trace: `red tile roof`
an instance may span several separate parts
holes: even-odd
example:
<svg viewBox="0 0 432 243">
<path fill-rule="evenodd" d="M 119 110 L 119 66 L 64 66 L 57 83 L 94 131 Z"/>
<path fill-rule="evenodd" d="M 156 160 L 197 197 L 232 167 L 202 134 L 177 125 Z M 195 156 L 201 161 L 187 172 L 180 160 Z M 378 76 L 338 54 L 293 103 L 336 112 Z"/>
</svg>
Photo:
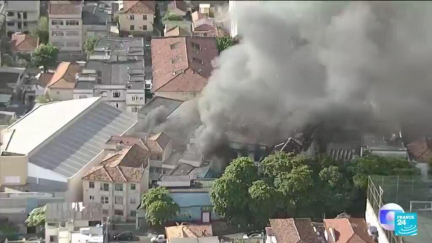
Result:
<svg viewBox="0 0 432 243">
<path fill-rule="evenodd" d="M 167 10 L 171 10 L 176 9 L 180 10 L 184 12 L 187 12 L 188 11 L 188 7 L 186 2 L 184 1 L 179 1 L 175 0 L 169 3 L 167 8 L 169 9 Z"/>
<path fill-rule="evenodd" d="M 174 238 L 195 238 L 212 236 L 213 235 L 212 226 L 211 224 L 203 224 L 199 225 L 195 224 L 192 224 L 188 225 L 180 225 L 168 227 L 165 227 L 165 231 L 168 241 L 169 241 Z"/>
<path fill-rule="evenodd" d="M 47 87 L 51 88 L 70 89 L 74 89 L 75 83 L 76 74 L 80 72 L 81 71 L 81 67 L 77 64 L 68 62 L 61 62 L 58 66 L 50 82 Z"/>
<path fill-rule="evenodd" d="M 32 36 L 27 34 L 16 33 L 12 35 L 11 40 L 11 46 L 14 51 L 33 51 L 38 45 L 38 38 L 36 38 Z"/>
<path fill-rule="evenodd" d="M 172 140 L 169 136 L 164 133 L 159 133 L 150 137 L 149 137 L 146 143 L 152 152 L 157 152 L 162 153 L 163 151 L 168 145 Z"/>
<path fill-rule="evenodd" d="M 146 140 L 133 136 L 125 136 L 127 135 L 119 136 L 113 136 L 108 140 L 106 144 L 115 144 L 119 143 L 128 146 L 138 145 L 139 146 L 152 154 L 154 153 L 159 154 L 163 152 L 163 151 L 168 145 L 172 140 L 173 139 L 166 134 L 164 133 L 160 133 L 153 135 Z"/>
<path fill-rule="evenodd" d="M 218 54 L 215 38 L 203 37 L 170 37 L 166 38 L 154 38 L 151 42 L 152 53 L 153 73 L 153 91 L 174 92 L 200 92 L 207 83 L 213 69 L 211 62 Z"/>
<path fill-rule="evenodd" d="M 76 14 L 80 14 L 82 11 L 81 2 L 77 1 L 71 1 L 68 3 L 50 3 L 49 6 L 49 14 L 52 15 L 57 15 Z"/>
<path fill-rule="evenodd" d="M 420 139 L 410 143 L 406 146 L 409 152 L 414 158 L 417 162 L 421 162 L 426 163 L 432 162 L 432 138 L 426 138 L 424 137 Z"/>
<path fill-rule="evenodd" d="M 124 6 L 120 13 L 135 14 L 153 14 L 155 13 L 155 9 L 156 3 L 157 2 L 149 0 L 141 1 L 135 1 L 129 0 L 127 1 L 123 1 Z"/>
<path fill-rule="evenodd" d="M 49 84 L 51 80 L 54 75 L 55 74 L 49 73 L 42 73 L 40 77 L 39 78 L 39 84 L 44 87 L 45 87 Z"/>
<path fill-rule="evenodd" d="M 364 219 L 354 218 L 341 218 L 339 219 L 324 219 L 324 224 L 327 232 L 328 238 L 328 243 L 372 243 L 375 241 L 367 234 L 367 227 L 366 223 Z M 332 235 L 330 228 L 334 233 Z M 334 235 L 335 239 L 331 236 Z"/>
<path fill-rule="evenodd" d="M 101 163 L 99 166 L 95 167 L 86 174 L 83 178 L 85 180 L 103 181 L 114 182 L 140 182 L 142 178 L 145 169 L 148 165 L 148 160 L 149 156 L 148 152 L 138 145 L 134 145 L 130 147 L 125 148 L 118 152 L 112 155 L 107 156 Z"/>
<path fill-rule="evenodd" d="M 296 219 L 291 218 L 287 219 L 270 219 L 271 228 L 274 234 L 278 243 L 318 243 L 318 240 L 316 234 L 313 229 L 312 223 L 310 219 Z"/>
</svg>

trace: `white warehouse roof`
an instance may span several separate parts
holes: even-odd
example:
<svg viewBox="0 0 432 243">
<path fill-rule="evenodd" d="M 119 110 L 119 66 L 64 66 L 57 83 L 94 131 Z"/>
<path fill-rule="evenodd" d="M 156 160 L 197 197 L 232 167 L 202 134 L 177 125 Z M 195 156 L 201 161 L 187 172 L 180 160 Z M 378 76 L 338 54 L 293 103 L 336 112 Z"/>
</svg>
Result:
<svg viewBox="0 0 432 243">
<path fill-rule="evenodd" d="M 6 152 L 29 155 L 29 162 L 46 169 L 56 172 L 69 178 L 87 164 L 103 150 L 105 142 L 113 135 L 121 135 L 136 123 L 136 118 L 131 114 L 122 111 L 103 102 L 101 97 L 80 99 L 46 104 L 35 109 L 18 121 L 7 128 L 3 136 L 3 152 Z"/>
</svg>

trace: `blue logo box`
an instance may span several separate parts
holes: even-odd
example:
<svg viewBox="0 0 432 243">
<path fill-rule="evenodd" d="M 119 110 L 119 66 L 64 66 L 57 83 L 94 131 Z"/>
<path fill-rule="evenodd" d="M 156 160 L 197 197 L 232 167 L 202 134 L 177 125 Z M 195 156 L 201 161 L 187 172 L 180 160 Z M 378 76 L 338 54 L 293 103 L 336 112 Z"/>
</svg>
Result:
<svg viewBox="0 0 432 243">
<path fill-rule="evenodd" d="M 395 216 L 395 234 L 399 236 L 412 236 L 417 235 L 417 213 L 396 213 Z"/>
</svg>

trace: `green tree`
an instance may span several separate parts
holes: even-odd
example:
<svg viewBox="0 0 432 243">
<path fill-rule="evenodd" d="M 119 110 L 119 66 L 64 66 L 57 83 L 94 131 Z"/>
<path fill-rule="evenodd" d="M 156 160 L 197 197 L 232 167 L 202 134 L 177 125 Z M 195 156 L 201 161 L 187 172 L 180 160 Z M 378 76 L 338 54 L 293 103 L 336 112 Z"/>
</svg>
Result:
<svg viewBox="0 0 432 243">
<path fill-rule="evenodd" d="M 29 226 L 42 226 L 45 224 L 46 216 L 46 204 L 45 206 L 33 209 L 30 213 L 26 221 L 24 222 Z"/>
<path fill-rule="evenodd" d="M 45 16 L 41 16 L 38 22 L 38 24 L 36 28 L 32 29 L 31 34 L 39 38 L 39 42 L 43 44 L 47 44 L 49 39 L 48 20 L 49 19 Z"/>
<path fill-rule="evenodd" d="M 409 161 L 403 158 L 391 157 L 385 157 L 373 155 L 367 155 L 369 156 L 362 157 L 358 159 L 351 165 L 350 169 L 353 174 L 353 181 L 355 186 L 360 189 L 365 190 L 367 187 L 367 180 L 369 175 L 415 175 L 419 173 L 418 169 L 414 168 Z"/>
<path fill-rule="evenodd" d="M 57 61 L 59 50 L 58 48 L 50 44 L 46 44 L 46 45 L 42 44 L 37 48 L 33 54 L 32 59 L 33 64 L 38 67 L 39 66 L 43 66 L 43 67 L 45 74 L 48 70 L 48 66 L 55 66 Z"/>
<path fill-rule="evenodd" d="M 162 187 L 153 188 L 148 191 L 148 193 L 143 195 L 141 208 L 146 211 L 146 219 L 149 224 L 154 225 L 161 225 L 178 214 L 180 210 L 179 205 L 173 201 L 173 200 L 168 194 L 168 190 Z"/>
<path fill-rule="evenodd" d="M 223 36 L 219 37 L 216 37 L 216 40 L 217 48 L 219 52 L 220 53 L 230 47 L 239 43 L 238 39 L 234 38 L 232 38 L 229 36 Z"/>
<path fill-rule="evenodd" d="M 99 39 L 96 37 L 95 37 L 92 36 L 88 37 L 85 43 L 85 50 L 87 54 L 89 54 L 93 53 L 95 47 Z"/>
<path fill-rule="evenodd" d="M 253 161 L 248 158 L 238 158 L 229 165 L 222 176 L 214 182 L 210 195 L 211 200 L 214 206 L 214 210 L 220 215 L 225 218 L 230 222 L 237 223 L 237 224 L 246 225 L 251 222 L 252 217 L 251 208 L 251 197 L 249 193 L 249 187 L 251 187 L 254 181 L 258 180 L 258 170 Z"/>
<path fill-rule="evenodd" d="M 162 19 L 164 21 L 182 21 L 183 19 L 183 17 L 170 12 L 167 12 Z"/>
<path fill-rule="evenodd" d="M 253 182 L 251 188 L 250 186 L 248 190 L 251 200 L 250 208 L 251 206 L 251 211 L 256 219 L 256 223 L 261 223 L 264 227 L 268 223 L 268 219 L 273 217 L 277 211 L 282 205 L 277 205 L 280 201 L 280 195 L 273 187 L 263 180 L 259 180 L 254 182 Z"/>
</svg>

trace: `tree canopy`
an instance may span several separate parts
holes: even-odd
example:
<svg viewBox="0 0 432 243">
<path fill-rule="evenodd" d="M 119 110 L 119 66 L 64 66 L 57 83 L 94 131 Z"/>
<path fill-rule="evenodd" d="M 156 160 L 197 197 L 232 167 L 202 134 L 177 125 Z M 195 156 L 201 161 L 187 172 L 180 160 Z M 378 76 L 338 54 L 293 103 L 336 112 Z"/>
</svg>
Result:
<svg viewBox="0 0 432 243">
<path fill-rule="evenodd" d="M 328 216 L 335 216 L 339 213 L 350 210 L 353 206 L 353 202 L 360 201 L 359 207 L 364 211 L 365 183 L 367 187 L 367 176 L 372 174 L 383 175 L 411 175 L 417 172 L 408 161 L 403 159 L 368 156 L 348 163 L 338 162 L 326 156 L 309 157 L 279 152 L 265 158 L 259 166 L 248 158 L 239 158 L 233 161 L 226 169 L 222 177 L 215 181 L 210 196 L 216 212 L 222 217 L 233 223 L 246 225 L 251 224 L 259 225 L 273 217 L 321 217 L 324 212 Z"/>
<path fill-rule="evenodd" d="M 239 43 L 239 42 L 236 38 L 232 38 L 229 36 L 223 36 L 219 37 L 216 37 L 216 40 L 217 48 L 219 52 L 220 53 L 230 47 Z"/>
<path fill-rule="evenodd" d="M 46 45 L 42 44 L 37 48 L 33 54 L 32 59 L 33 62 L 35 66 L 43 66 L 44 70 L 44 72 L 47 72 L 49 66 L 55 66 L 58 58 L 59 50 L 58 48 L 50 44 L 46 44 Z"/>
<path fill-rule="evenodd" d="M 149 224 L 154 225 L 161 225 L 166 222 L 170 219 L 178 214 L 180 210 L 178 204 L 174 202 L 172 198 L 168 194 L 168 190 L 162 187 L 153 188 L 148 191 L 148 193 L 144 194 L 142 198 L 142 204 L 141 208 L 146 211 L 146 219 Z"/>
<path fill-rule="evenodd" d="M 87 54 L 89 54 L 93 53 L 95 47 L 98 41 L 98 38 L 96 37 L 91 36 L 89 37 L 88 37 L 85 43 L 85 50 Z"/>
<path fill-rule="evenodd" d="M 36 28 L 32 29 L 31 35 L 36 36 L 39 38 L 39 42 L 43 44 L 47 44 L 49 39 L 48 18 L 45 16 L 41 16 L 38 22 L 38 24 Z"/>
<path fill-rule="evenodd" d="M 182 21 L 183 19 L 183 17 L 179 15 L 177 15 L 171 12 L 167 12 L 162 19 L 162 21 Z"/>
<path fill-rule="evenodd" d="M 26 221 L 24 222 L 29 226 L 41 226 L 45 224 L 46 216 L 46 204 L 45 206 L 33 209 L 30 213 Z"/>
</svg>

